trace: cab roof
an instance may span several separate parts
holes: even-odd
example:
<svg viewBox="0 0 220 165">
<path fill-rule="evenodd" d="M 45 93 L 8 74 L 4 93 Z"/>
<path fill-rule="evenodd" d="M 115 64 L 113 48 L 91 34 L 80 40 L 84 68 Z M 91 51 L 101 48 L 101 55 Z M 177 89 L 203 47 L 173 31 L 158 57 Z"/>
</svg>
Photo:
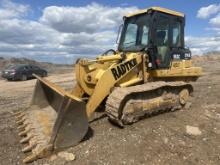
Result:
<svg viewBox="0 0 220 165">
<path fill-rule="evenodd" d="M 151 10 L 156 11 L 157 11 L 168 14 L 176 16 L 183 17 L 185 16 L 183 13 L 168 9 L 160 7 L 151 7 L 146 9 L 140 10 L 131 14 L 126 15 L 125 17 L 131 17 L 137 15 L 143 14 L 146 13 Z"/>
</svg>

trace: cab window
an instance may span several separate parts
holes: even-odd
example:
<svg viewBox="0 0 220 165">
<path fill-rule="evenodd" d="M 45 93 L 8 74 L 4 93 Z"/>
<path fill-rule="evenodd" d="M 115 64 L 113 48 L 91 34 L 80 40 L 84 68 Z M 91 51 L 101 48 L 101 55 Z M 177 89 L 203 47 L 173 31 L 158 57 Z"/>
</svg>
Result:
<svg viewBox="0 0 220 165">
<path fill-rule="evenodd" d="M 136 45 L 137 32 L 138 28 L 137 24 L 128 24 L 127 29 L 127 30 L 125 38 L 123 45 L 125 47 L 132 45 Z"/>
<path fill-rule="evenodd" d="M 181 45 L 181 26 L 180 22 L 175 22 L 174 24 L 173 22 L 172 29 L 172 46 L 175 47 L 180 47 Z"/>
<path fill-rule="evenodd" d="M 149 35 L 148 37 L 149 31 L 149 27 L 145 25 L 143 27 L 143 32 L 141 40 L 141 44 L 144 45 L 148 45 L 148 43 L 149 37 L 148 39 Z"/>
<path fill-rule="evenodd" d="M 163 21 L 159 23 L 156 29 L 156 42 L 157 46 L 168 46 L 168 34 L 169 28 L 168 21 Z"/>
<path fill-rule="evenodd" d="M 141 16 L 137 16 L 126 19 L 125 24 L 119 46 L 119 50 L 122 51 L 127 51 L 136 52 L 141 50 L 147 46 L 148 45 L 149 37 L 149 30 L 150 32 L 149 25 L 149 20 L 148 16 L 144 15 L 139 15 Z"/>
<path fill-rule="evenodd" d="M 157 58 L 159 61 L 158 65 L 161 67 L 167 67 L 168 65 L 168 61 L 169 45 L 168 39 L 169 33 L 169 19 L 166 17 L 158 17 L 161 18 L 157 21 L 156 30 L 156 38 L 157 54 Z"/>
</svg>

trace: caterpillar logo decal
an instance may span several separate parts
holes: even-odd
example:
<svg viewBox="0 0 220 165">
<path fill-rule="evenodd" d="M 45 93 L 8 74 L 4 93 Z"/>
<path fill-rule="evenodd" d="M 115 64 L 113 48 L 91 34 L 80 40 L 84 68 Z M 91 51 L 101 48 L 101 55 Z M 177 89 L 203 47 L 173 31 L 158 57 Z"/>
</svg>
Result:
<svg viewBox="0 0 220 165">
<path fill-rule="evenodd" d="M 113 75 L 115 79 L 116 80 L 120 78 L 126 73 L 136 66 L 137 64 L 137 63 L 136 59 L 131 59 L 133 60 L 126 61 L 126 62 L 121 64 L 116 67 L 111 69 Z"/>
</svg>

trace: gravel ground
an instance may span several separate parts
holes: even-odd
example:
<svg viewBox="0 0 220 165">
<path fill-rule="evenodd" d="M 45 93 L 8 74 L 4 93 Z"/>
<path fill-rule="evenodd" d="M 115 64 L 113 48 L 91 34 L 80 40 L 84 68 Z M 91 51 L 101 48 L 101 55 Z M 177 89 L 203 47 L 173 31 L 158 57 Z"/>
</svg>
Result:
<svg viewBox="0 0 220 165">
<path fill-rule="evenodd" d="M 154 164 L 158 165 L 171 164 L 190 164 L 219 165 L 220 163 L 220 80 L 220 60 L 209 60 L 207 61 L 197 61 L 195 65 L 201 65 L 204 69 L 205 75 L 198 80 L 194 85 L 194 95 L 191 99 L 192 105 L 188 104 L 187 108 L 177 111 L 163 114 L 153 117 L 145 119 L 135 124 L 128 126 L 123 129 L 113 126 L 108 120 L 103 112 L 96 112 L 93 117 L 94 121 L 90 122 L 91 129 L 88 138 L 75 147 L 64 150 L 64 152 L 76 156 L 75 160 L 71 161 L 56 154 L 51 157 L 35 161 L 30 165 L 66 165 L 75 164 L 79 165 L 120 164 Z M 7 165 L 22 164 L 21 161 L 25 156 L 21 151 L 22 146 L 18 143 L 20 139 L 17 134 L 16 125 L 12 116 L 12 112 L 23 108 L 27 106 L 31 98 L 32 93 L 36 80 L 31 80 L 23 82 L 9 82 L 4 80 L 0 80 L 0 131 L 1 135 L 0 142 L 0 165 Z M 52 75 L 48 77 L 49 80 L 57 83 L 67 89 L 71 88 L 74 84 L 74 79 L 71 73 L 66 74 Z"/>
</svg>

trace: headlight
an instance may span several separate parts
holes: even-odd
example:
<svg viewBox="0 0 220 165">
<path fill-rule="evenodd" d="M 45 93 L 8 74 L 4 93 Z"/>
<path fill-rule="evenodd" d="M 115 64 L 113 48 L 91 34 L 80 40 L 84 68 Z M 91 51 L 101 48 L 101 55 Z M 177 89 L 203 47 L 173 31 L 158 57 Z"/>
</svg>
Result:
<svg viewBox="0 0 220 165">
<path fill-rule="evenodd" d="M 14 75 L 15 73 L 16 72 L 11 72 L 10 75 Z"/>
</svg>

